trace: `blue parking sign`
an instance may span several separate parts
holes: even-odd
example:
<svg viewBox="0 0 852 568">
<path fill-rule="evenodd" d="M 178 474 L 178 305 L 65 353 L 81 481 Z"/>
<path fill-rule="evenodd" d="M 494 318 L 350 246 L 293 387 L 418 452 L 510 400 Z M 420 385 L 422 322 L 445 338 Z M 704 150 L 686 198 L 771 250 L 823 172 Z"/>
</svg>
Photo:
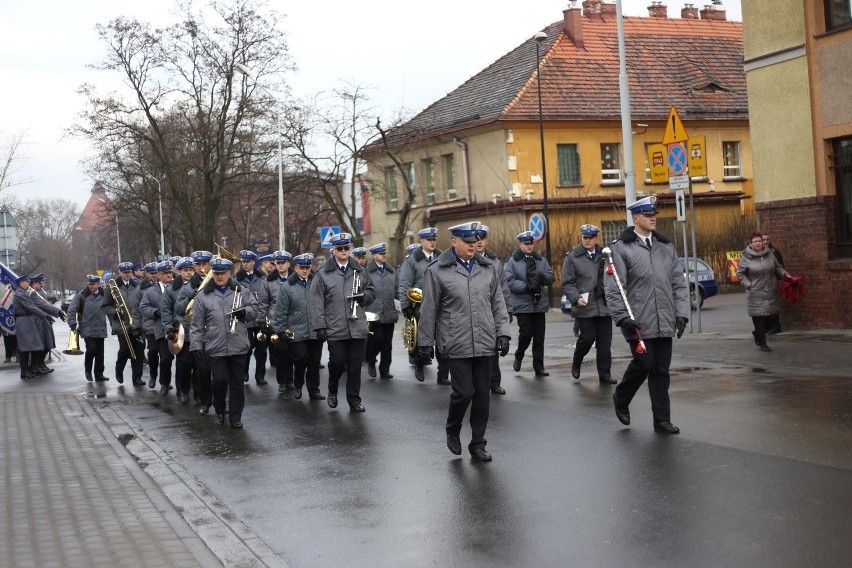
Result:
<svg viewBox="0 0 852 568">
<path fill-rule="evenodd" d="M 547 224 L 546 219 L 542 213 L 534 213 L 529 217 L 528 230 L 533 233 L 533 238 L 536 240 L 541 240 L 544 236 Z"/>
</svg>

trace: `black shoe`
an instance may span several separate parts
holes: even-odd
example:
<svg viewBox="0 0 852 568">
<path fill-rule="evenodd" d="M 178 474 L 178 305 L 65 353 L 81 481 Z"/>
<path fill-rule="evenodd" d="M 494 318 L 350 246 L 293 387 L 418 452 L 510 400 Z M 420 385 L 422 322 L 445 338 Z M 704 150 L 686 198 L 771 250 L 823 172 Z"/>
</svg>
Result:
<svg viewBox="0 0 852 568">
<path fill-rule="evenodd" d="M 505 389 L 498 385 L 499 386 L 492 386 L 490 390 L 491 390 L 491 393 L 501 395 L 505 395 L 506 393 Z"/>
<path fill-rule="evenodd" d="M 42 376 L 48 374 L 39 368 L 31 368 L 29 372 L 35 374 L 33 375 Z"/>
<path fill-rule="evenodd" d="M 549 374 L 545 369 L 541 368 L 534 371 L 536 377 L 544 377 L 549 376 Z"/>
<path fill-rule="evenodd" d="M 124 380 L 123 375 L 122 373 L 116 372 L 116 379 L 119 384 L 123 384 Z"/>
<path fill-rule="evenodd" d="M 148 382 L 148 386 L 150 389 L 154 389 L 156 386 L 157 377 L 151 377 Z"/>
<path fill-rule="evenodd" d="M 180 399 L 183 404 L 188 404 L 189 400 L 189 397 L 187 393 L 181 393 L 180 395 Z"/>
<path fill-rule="evenodd" d="M 202 405 L 199 411 L 199 414 L 204 415 L 208 414 L 210 409 L 210 405 Z"/>
<path fill-rule="evenodd" d="M 486 462 L 492 460 L 492 455 L 483 448 L 476 448 L 471 451 L 472 460 Z"/>
<path fill-rule="evenodd" d="M 391 379 L 394 377 L 393 374 L 387 373 L 381 373 L 380 376 L 381 379 Z"/>
<path fill-rule="evenodd" d="M 670 422 L 667 421 L 665 422 L 654 423 L 654 431 L 669 434 L 678 434 L 680 431 L 678 427 L 674 425 Z"/>
<path fill-rule="evenodd" d="M 219 425 L 223 425 L 225 420 L 225 415 L 223 414 L 217 414 L 215 420 L 218 426 Z"/>
<path fill-rule="evenodd" d="M 95 377 L 95 381 L 100 382 L 105 382 L 110 380 L 110 378 L 105 376 L 101 376 L 99 377 Z"/>
<path fill-rule="evenodd" d="M 240 421 L 230 422 L 230 426 L 235 429 L 242 429 L 243 427 L 243 423 Z"/>
<path fill-rule="evenodd" d="M 630 418 L 629 409 L 625 408 L 620 408 L 616 400 L 616 395 L 617 394 L 613 393 L 613 400 L 615 409 L 615 413 L 618 419 L 622 424 L 626 425 L 630 425 Z"/>
<path fill-rule="evenodd" d="M 132 382 L 133 386 L 143 386 L 146 384 L 143 380 L 139 379 L 133 379 Z"/>
<path fill-rule="evenodd" d="M 261 378 L 256 380 L 256 384 L 259 386 L 264 386 L 268 384 L 268 383 L 265 379 Z"/>
<path fill-rule="evenodd" d="M 605 376 L 600 376 L 599 379 L 602 384 L 617 384 L 617 380 L 616 380 L 609 375 L 603 375 Z"/>
<path fill-rule="evenodd" d="M 36 377 L 37 376 L 36 374 L 29 371 L 25 372 L 26 373 L 21 374 L 21 380 L 24 380 Z"/>
<path fill-rule="evenodd" d="M 459 435 L 447 434 L 447 446 L 450 451 L 455 455 L 461 455 L 462 451 L 461 441 Z"/>
<path fill-rule="evenodd" d="M 338 404 L 337 395 L 336 393 L 329 393 L 327 400 L 328 406 L 331 408 L 336 408 Z"/>
<path fill-rule="evenodd" d="M 296 389 L 293 395 L 296 400 L 300 400 L 302 397 L 302 389 L 300 388 Z"/>
<path fill-rule="evenodd" d="M 437 382 L 437 384 L 442 385 L 450 385 L 451 383 L 450 379 L 446 377 L 438 377 Z"/>
<path fill-rule="evenodd" d="M 312 400 L 324 400 L 326 397 L 317 389 L 318 390 L 313 390 L 309 391 L 309 399 Z"/>
<path fill-rule="evenodd" d="M 350 411 L 356 413 L 362 413 L 366 410 L 364 406 L 359 402 L 358 403 L 354 403 L 350 404 Z"/>
<path fill-rule="evenodd" d="M 42 364 L 40 367 L 40 369 L 46 373 L 50 373 L 54 372 L 54 369 L 52 368 L 47 367 L 46 365 Z"/>
<path fill-rule="evenodd" d="M 760 345 L 760 350 L 764 352 L 769 352 L 773 350 L 768 346 L 769 345 L 764 344 L 762 345 Z"/>
<path fill-rule="evenodd" d="M 374 378 L 377 376 L 377 372 L 375 364 L 367 363 L 367 367 L 368 373 L 369 376 Z"/>
<path fill-rule="evenodd" d="M 86 381 L 92 382 L 93 380 L 92 374 L 89 372 L 85 373 L 85 375 Z"/>
<path fill-rule="evenodd" d="M 243 378 L 245 384 L 249 382 L 249 378 L 248 374 L 245 374 Z"/>
<path fill-rule="evenodd" d="M 754 330 L 752 333 L 754 340 L 755 345 L 760 346 L 760 342 L 758 338 L 757 334 Z"/>
<path fill-rule="evenodd" d="M 571 370 L 571 374 L 574 379 L 579 379 L 581 374 L 580 365 L 572 365 Z"/>
<path fill-rule="evenodd" d="M 425 376 L 423 366 L 418 364 L 419 365 L 415 365 L 415 377 L 418 381 L 422 382 L 425 380 Z"/>
<path fill-rule="evenodd" d="M 160 389 L 160 393 L 162 396 L 166 396 L 168 393 L 170 389 L 170 386 L 168 385 L 162 385 Z"/>
<path fill-rule="evenodd" d="M 282 384 L 279 384 L 278 387 L 278 392 L 280 393 L 284 393 L 286 390 L 286 385 Z"/>
<path fill-rule="evenodd" d="M 521 367 L 521 364 L 522 360 L 517 358 L 515 358 L 513 362 L 513 368 L 515 372 L 519 372 Z"/>
</svg>

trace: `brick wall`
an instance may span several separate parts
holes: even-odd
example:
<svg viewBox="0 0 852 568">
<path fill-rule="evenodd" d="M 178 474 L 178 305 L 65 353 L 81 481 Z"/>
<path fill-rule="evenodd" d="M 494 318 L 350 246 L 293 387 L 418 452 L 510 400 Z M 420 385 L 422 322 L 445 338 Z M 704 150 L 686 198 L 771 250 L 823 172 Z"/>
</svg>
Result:
<svg viewBox="0 0 852 568">
<path fill-rule="evenodd" d="M 787 271 L 792 274 L 808 276 L 805 282 L 805 298 L 795 303 L 787 303 L 782 300 L 781 313 L 782 329 L 852 328 L 852 259 L 832 259 L 836 214 L 834 196 L 818 196 L 805 198 L 759 203 L 755 204 L 760 230 L 771 235 L 773 244 L 783 255 Z"/>
</svg>

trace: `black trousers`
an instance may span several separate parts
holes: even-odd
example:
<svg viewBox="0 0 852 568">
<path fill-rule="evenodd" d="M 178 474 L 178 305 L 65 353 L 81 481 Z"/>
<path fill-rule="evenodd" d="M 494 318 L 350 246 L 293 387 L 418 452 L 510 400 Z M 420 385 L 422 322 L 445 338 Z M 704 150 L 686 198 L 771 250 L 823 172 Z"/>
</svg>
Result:
<svg viewBox="0 0 852 568">
<path fill-rule="evenodd" d="M 195 371 L 195 365 L 194 358 L 190 350 L 190 344 L 186 340 L 181 350 L 176 356 L 175 371 L 175 387 L 181 393 L 188 394 L 193 383 L 193 375 Z M 200 394 L 196 390 L 196 395 Z"/>
<path fill-rule="evenodd" d="M 452 391 L 446 428 L 447 434 L 459 435 L 468 406 L 471 406 L 470 423 L 472 434 L 471 443 L 467 446 L 471 451 L 477 448 L 484 448 L 487 442 L 484 436 L 488 421 L 490 405 L 490 377 L 493 356 L 478 357 L 447 360 L 450 371 Z"/>
<path fill-rule="evenodd" d="M 170 386 L 172 377 L 172 361 L 175 359 L 168 349 L 168 340 L 164 337 L 157 340 L 152 334 L 148 334 L 148 339 L 149 349 L 148 353 L 150 373 L 152 377 L 157 377 L 157 368 L 159 371 L 159 382 L 161 386 Z M 153 345 L 155 348 L 154 352 L 149 348 Z M 152 353 L 154 354 L 152 359 Z"/>
<path fill-rule="evenodd" d="M 245 367 L 245 361 L 249 358 L 247 354 L 218 357 L 209 357 L 212 377 L 213 404 L 216 415 L 224 414 L 226 403 L 226 394 L 228 399 L 229 421 L 232 423 L 240 421 L 245 404 L 245 398 L 243 374 Z"/>
<path fill-rule="evenodd" d="M 212 405 L 212 384 L 210 362 L 210 358 L 205 358 L 203 364 L 199 364 L 193 355 L 193 367 L 192 384 L 195 395 L 199 398 L 202 405 L 207 406 Z"/>
<path fill-rule="evenodd" d="M 294 383 L 296 389 L 301 389 L 303 385 L 307 384 L 308 391 L 319 391 L 320 384 L 319 373 L 319 368 L 322 351 L 322 342 L 315 340 L 307 340 L 303 341 L 293 342 L 289 344 L 289 358 L 279 358 L 279 363 L 283 363 L 286 361 L 292 361 L 294 372 Z"/>
<path fill-rule="evenodd" d="M 753 316 L 752 319 L 754 327 L 754 331 L 753 334 L 758 345 L 765 345 L 767 333 L 773 328 L 774 322 L 773 315 L 768 316 Z"/>
<path fill-rule="evenodd" d="M 143 372 L 143 358 L 144 342 L 138 340 L 134 334 L 130 334 L 131 344 L 137 357 L 134 359 L 130 357 L 130 352 L 129 345 L 123 333 L 119 331 L 116 336 L 118 339 L 119 347 L 115 367 L 116 375 L 122 375 L 128 361 L 130 361 L 133 381 L 141 380 Z"/>
<path fill-rule="evenodd" d="M 545 368 L 543 362 L 544 354 L 545 320 L 545 313 L 531 313 L 513 314 L 518 321 L 519 329 L 518 345 L 515 354 L 515 358 L 519 360 L 523 359 L 526 350 L 532 341 L 533 368 L 537 370 Z"/>
<path fill-rule="evenodd" d="M 157 380 L 159 368 L 159 349 L 156 338 L 153 334 L 146 334 L 147 346 L 147 357 L 149 369 L 149 377 Z"/>
<path fill-rule="evenodd" d="M 502 374 L 499 365 L 499 355 L 495 355 L 491 357 L 490 378 L 490 387 L 492 388 L 500 386 L 502 378 Z"/>
<path fill-rule="evenodd" d="M 104 373 L 104 338 L 94 338 L 84 337 L 85 350 L 84 361 L 84 369 L 87 374 L 92 374 L 94 365 L 94 374 L 95 378 L 102 377 Z"/>
<path fill-rule="evenodd" d="M 257 334 L 261 328 L 248 328 L 250 346 L 244 369 L 244 376 L 248 375 L 251 356 L 253 352 L 256 364 L 255 375 L 255 380 L 258 381 L 265 378 L 267 355 L 267 346 L 266 342 L 262 342 L 257 339 Z"/>
<path fill-rule="evenodd" d="M 389 371 L 392 360 L 392 343 L 395 323 L 384 323 L 374 322 L 369 325 L 372 333 L 367 339 L 366 354 L 366 360 L 368 364 L 375 365 L 380 354 L 381 356 L 381 362 L 379 366 L 379 372 L 386 375 Z"/>
<path fill-rule="evenodd" d="M 30 365 L 30 352 L 19 352 L 17 356 L 20 368 L 21 377 L 24 377 L 27 373 L 32 371 Z"/>
<path fill-rule="evenodd" d="M 670 377 L 669 370 L 672 354 L 672 338 L 655 338 L 643 340 L 647 351 L 643 354 L 635 353 L 639 342 L 635 340 L 629 341 L 632 355 L 632 359 L 627 368 L 621 381 L 615 389 L 615 404 L 620 407 L 627 407 L 643 383 L 647 378 L 652 407 L 654 423 L 670 421 L 670 408 L 669 389 Z"/>
<path fill-rule="evenodd" d="M 18 348 L 17 338 L 15 335 L 3 333 L 3 338 L 5 350 L 5 358 L 9 359 L 14 356 L 17 356 L 17 346 Z"/>
<path fill-rule="evenodd" d="M 573 360 L 574 366 L 580 366 L 584 358 L 589 352 L 594 343 L 596 347 L 596 364 L 599 377 L 610 376 L 611 364 L 612 319 L 608 316 L 603 317 L 579 318 L 581 333 L 576 345 Z"/>
<path fill-rule="evenodd" d="M 345 370 L 347 374 L 346 389 L 347 401 L 351 404 L 360 402 L 361 369 L 366 347 L 366 339 L 348 339 L 346 340 L 328 340 L 329 356 L 329 377 L 328 392 L 337 395 L 340 378 Z"/>
<path fill-rule="evenodd" d="M 270 349 L 270 354 L 275 351 L 276 364 L 275 368 L 276 380 L 279 385 L 292 385 L 294 381 L 294 366 L 292 357 L 290 351 L 293 344 L 285 339 L 281 332 L 279 341 L 274 347 Z"/>
</svg>

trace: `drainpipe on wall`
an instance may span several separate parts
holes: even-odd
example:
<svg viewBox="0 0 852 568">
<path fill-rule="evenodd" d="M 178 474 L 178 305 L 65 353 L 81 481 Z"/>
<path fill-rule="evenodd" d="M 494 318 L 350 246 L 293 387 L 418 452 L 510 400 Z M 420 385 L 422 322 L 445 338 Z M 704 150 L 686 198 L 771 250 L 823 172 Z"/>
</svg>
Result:
<svg viewBox="0 0 852 568">
<path fill-rule="evenodd" d="M 467 144 L 456 137 L 453 138 L 454 143 L 462 149 L 462 162 L 464 173 L 464 179 L 467 205 L 472 203 L 472 198 L 470 180 L 468 162 L 468 148 Z"/>
</svg>

